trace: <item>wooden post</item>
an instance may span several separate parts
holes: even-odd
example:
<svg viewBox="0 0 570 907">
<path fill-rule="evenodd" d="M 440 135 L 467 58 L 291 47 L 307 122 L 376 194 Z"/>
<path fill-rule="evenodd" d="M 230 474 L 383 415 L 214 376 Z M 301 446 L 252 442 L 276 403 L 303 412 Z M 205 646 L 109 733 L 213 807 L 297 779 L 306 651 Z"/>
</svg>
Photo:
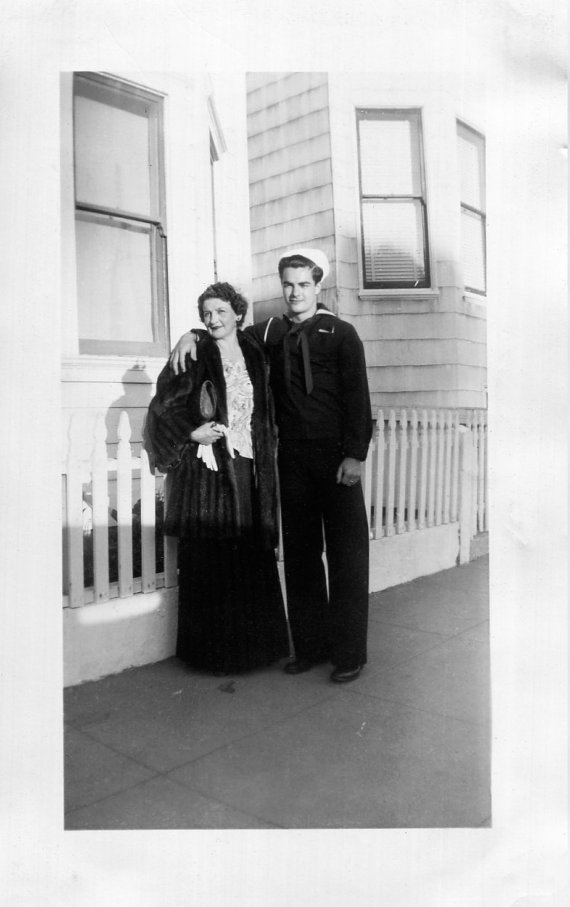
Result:
<svg viewBox="0 0 570 907">
<path fill-rule="evenodd" d="M 71 607 L 78 607 L 84 604 L 84 565 L 83 542 L 83 489 L 82 466 L 77 454 L 78 442 L 82 436 L 81 428 L 77 414 L 73 414 L 70 421 L 69 430 L 69 445 L 66 468 L 66 538 L 68 573 L 67 578 L 68 599 Z"/>
<path fill-rule="evenodd" d="M 95 439 L 92 464 L 93 528 L 94 601 L 106 601 L 109 597 L 109 561 L 108 538 L 108 478 L 105 415 L 99 413 L 95 425 Z"/>
<path fill-rule="evenodd" d="M 459 531 L 460 539 L 459 560 L 460 564 L 468 563 L 470 559 L 470 546 L 473 533 L 473 478 L 475 469 L 473 435 L 469 428 L 461 426 L 459 430 L 460 434 L 459 469 Z"/>
</svg>

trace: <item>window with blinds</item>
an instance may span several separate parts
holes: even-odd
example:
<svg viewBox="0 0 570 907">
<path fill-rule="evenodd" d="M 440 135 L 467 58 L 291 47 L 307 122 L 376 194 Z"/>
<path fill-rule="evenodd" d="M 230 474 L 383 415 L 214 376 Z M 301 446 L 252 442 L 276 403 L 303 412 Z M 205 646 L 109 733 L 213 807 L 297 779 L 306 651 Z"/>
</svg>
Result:
<svg viewBox="0 0 570 907">
<path fill-rule="evenodd" d="M 462 259 L 465 290 L 482 295 L 486 295 L 486 220 L 485 181 L 485 139 L 481 134 L 457 121 L 457 130 L 460 182 Z"/>
<path fill-rule="evenodd" d="M 74 78 L 74 154 L 78 320 L 80 353 L 165 355 L 168 351 L 165 213 L 164 208 L 162 131 L 162 98 L 145 90 L 96 73 L 75 73 Z"/>
<path fill-rule="evenodd" d="M 421 131 L 421 116 L 419 110 L 393 110 L 357 109 L 359 160 L 363 278 L 363 288 L 425 288 L 430 286 L 428 236 Z"/>
</svg>

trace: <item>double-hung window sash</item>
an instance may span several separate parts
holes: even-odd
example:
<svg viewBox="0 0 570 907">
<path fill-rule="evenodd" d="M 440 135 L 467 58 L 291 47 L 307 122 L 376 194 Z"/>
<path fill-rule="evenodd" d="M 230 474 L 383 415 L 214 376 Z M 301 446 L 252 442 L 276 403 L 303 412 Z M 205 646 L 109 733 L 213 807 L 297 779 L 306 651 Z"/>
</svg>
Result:
<svg viewBox="0 0 570 907">
<path fill-rule="evenodd" d="M 465 290 L 481 295 L 486 295 L 486 212 L 485 189 L 485 138 L 479 133 L 459 122 L 457 127 L 460 182 L 462 258 Z"/>
<path fill-rule="evenodd" d="M 162 147 L 162 98 L 149 91 L 96 73 L 76 73 L 74 79 L 74 145 L 77 279 L 79 349 L 81 353 L 164 355 L 168 350 L 166 256 Z"/>
<path fill-rule="evenodd" d="M 357 109 L 360 183 L 363 278 L 363 288 L 425 288 L 430 286 L 429 255 L 421 131 L 420 110 L 393 110 Z"/>
</svg>

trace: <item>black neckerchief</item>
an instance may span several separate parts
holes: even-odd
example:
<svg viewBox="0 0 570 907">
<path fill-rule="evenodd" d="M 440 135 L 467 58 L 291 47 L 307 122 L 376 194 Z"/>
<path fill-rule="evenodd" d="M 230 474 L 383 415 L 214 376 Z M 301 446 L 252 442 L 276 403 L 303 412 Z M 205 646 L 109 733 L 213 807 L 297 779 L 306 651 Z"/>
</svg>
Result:
<svg viewBox="0 0 570 907">
<path fill-rule="evenodd" d="M 313 388 L 313 382 L 307 333 L 310 328 L 314 325 L 320 314 L 331 314 L 325 307 L 320 305 L 314 315 L 302 322 L 295 322 L 286 315 L 282 316 L 288 327 L 287 332 L 283 338 L 284 372 L 285 384 L 288 392 L 291 393 L 291 366 L 289 341 L 291 337 L 297 337 L 297 347 L 301 349 L 306 394 L 311 395 Z"/>
</svg>

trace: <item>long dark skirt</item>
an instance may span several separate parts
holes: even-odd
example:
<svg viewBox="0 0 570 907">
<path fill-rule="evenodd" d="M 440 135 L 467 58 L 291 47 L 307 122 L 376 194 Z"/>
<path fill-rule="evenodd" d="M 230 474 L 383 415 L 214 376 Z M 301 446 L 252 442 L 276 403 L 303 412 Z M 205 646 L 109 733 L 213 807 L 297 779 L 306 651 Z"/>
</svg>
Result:
<svg viewBox="0 0 570 907">
<path fill-rule="evenodd" d="M 215 540 L 179 539 L 179 607 L 176 655 L 193 667 L 214 672 L 237 673 L 268 665 L 289 653 L 288 632 L 275 555 L 272 549 L 267 550 L 253 533 L 246 538 Z M 251 493 L 250 461 L 245 461 L 248 470 L 239 469 L 240 501 L 244 502 Z"/>
</svg>

